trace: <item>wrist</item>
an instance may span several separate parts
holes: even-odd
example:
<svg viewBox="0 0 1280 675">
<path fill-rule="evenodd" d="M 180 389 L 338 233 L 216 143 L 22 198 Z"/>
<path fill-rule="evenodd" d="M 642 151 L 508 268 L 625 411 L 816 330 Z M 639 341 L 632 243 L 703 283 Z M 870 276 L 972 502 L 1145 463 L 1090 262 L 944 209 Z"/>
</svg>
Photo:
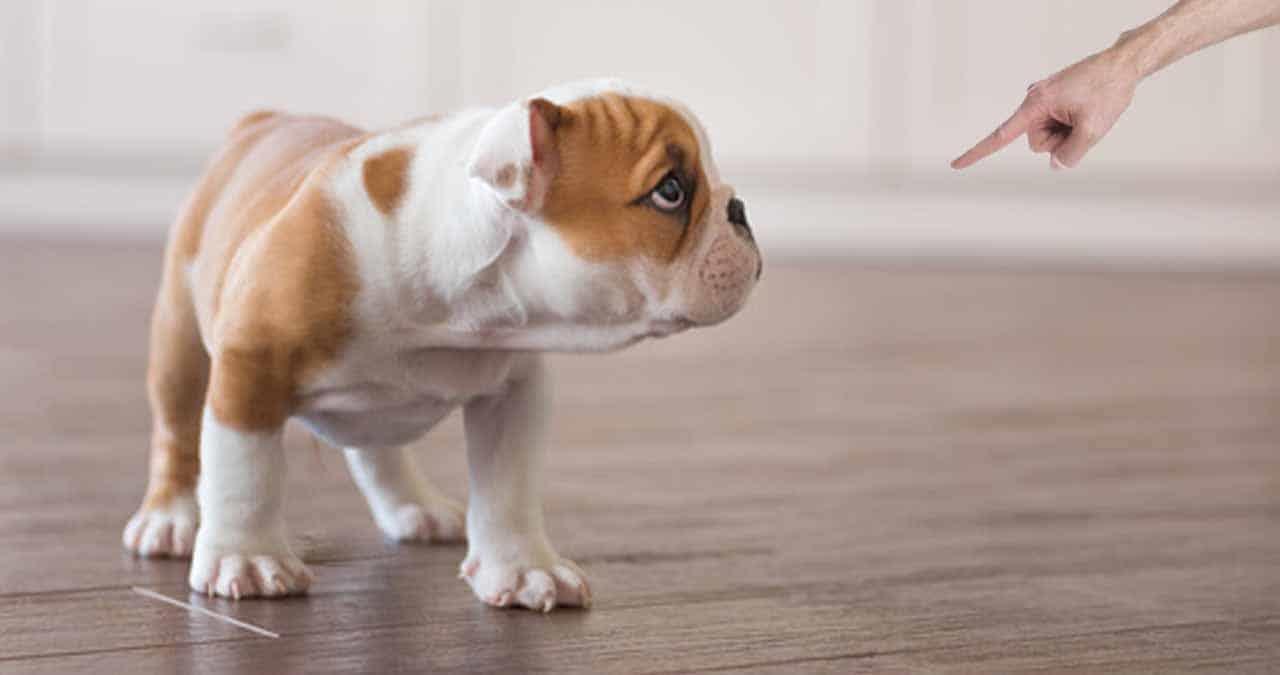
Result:
<svg viewBox="0 0 1280 675">
<path fill-rule="evenodd" d="M 1126 74 L 1136 84 L 1164 66 L 1165 62 L 1161 49 L 1160 35 L 1163 28 L 1153 21 L 1140 27 L 1123 32 L 1112 46 L 1105 51 L 1112 63 Z"/>
</svg>

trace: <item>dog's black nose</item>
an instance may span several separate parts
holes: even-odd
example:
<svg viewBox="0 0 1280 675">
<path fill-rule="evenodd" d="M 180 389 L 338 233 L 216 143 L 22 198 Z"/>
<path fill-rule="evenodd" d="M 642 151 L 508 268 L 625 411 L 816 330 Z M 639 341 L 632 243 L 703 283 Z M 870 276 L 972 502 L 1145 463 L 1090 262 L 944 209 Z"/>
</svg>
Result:
<svg viewBox="0 0 1280 675">
<path fill-rule="evenodd" d="M 736 230 L 749 240 L 754 241 L 754 239 L 747 220 L 744 203 L 738 198 L 734 197 L 729 200 L 727 207 L 727 214 L 728 222 L 734 226 Z"/>
</svg>

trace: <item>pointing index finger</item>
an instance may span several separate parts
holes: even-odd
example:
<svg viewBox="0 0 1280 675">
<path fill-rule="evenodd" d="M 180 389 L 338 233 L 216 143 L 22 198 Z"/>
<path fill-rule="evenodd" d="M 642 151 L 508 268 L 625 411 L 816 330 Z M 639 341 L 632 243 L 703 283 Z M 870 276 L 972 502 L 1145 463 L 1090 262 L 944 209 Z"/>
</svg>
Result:
<svg viewBox="0 0 1280 675">
<path fill-rule="evenodd" d="M 1033 115 L 1029 106 L 1024 102 L 1013 115 L 989 135 L 980 141 L 961 156 L 952 161 L 951 167 L 955 169 L 963 169 L 972 165 L 1003 148 L 1022 135 L 1030 128 Z"/>
</svg>

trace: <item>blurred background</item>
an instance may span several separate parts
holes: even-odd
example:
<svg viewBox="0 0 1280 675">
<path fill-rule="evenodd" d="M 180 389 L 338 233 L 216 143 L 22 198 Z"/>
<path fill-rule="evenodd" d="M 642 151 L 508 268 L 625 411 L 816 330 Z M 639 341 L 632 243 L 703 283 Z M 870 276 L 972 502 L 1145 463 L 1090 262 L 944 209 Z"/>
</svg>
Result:
<svg viewBox="0 0 1280 675">
<path fill-rule="evenodd" d="M 1076 172 L 1052 172 L 1022 144 L 961 175 L 946 163 L 1012 112 L 1028 84 L 1110 43 L 1121 33 L 1162 11 L 1170 0 L 1085 3 L 1062 0 L 780 0 L 600 2 L 589 0 L 374 0 L 354 4 L 280 0 L 6 0 L 0 7 L 0 233 L 59 238 L 158 239 L 209 154 L 237 114 L 262 106 L 325 113 L 377 128 L 415 116 L 523 97 L 551 83 L 598 75 L 620 76 L 687 101 L 709 126 L 725 174 L 746 198 L 763 245 L 773 255 L 1030 258 L 1268 264 L 1280 262 L 1280 84 L 1280 30 L 1253 34 L 1192 57 L 1143 84 L 1131 112 Z"/>
</svg>

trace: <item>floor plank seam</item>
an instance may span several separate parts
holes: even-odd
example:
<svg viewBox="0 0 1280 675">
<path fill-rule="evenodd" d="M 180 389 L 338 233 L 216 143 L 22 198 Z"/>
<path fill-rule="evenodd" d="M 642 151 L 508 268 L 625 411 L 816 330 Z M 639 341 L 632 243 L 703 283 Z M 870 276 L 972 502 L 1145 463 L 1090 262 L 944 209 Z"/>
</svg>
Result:
<svg viewBox="0 0 1280 675">
<path fill-rule="evenodd" d="M 35 660 L 62 658 L 70 658 L 105 654 L 163 649 L 195 647 L 214 644 L 245 642 L 255 638 L 238 637 L 236 638 L 219 638 L 197 641 L 157 643 L 95 649 L 9 655 L 0 655 L 0 663 Z"/>
<path fill-rule="evenodd" d="M 690 551 L 666 553 L 648 552 L 588 555 L 576 558 L 579 564 L 647 564 L 673 562 L 687 562 L 706 559 L 721 559 L 737 557 L 776 555 L 776 549 L 769 547 L 754 547 L 705 551 Z"/>
<path fill-rule="evenodd" d="M 128 591 L 131 587 L 125 583 L 118 585 L 88 586 L 83 587 L 20 592 L 0 593 L 0 601 L 10 601 L 33 597 L 37 598 L 64 595 L 71 595 L 109 591 Z"/>
<path fill-rule="evenodd" d="M 698 672 L 716 672 L 740 670 L 750 668 L 790 666 L 796 666 L 809 663 L 834 662 L 848 660 L 863 660 L 905 653 L 911 650 L 895 650 L 891 651 L 874 651 L 858 652 L 825 656 L 803 657 L 755 662 L 740 663 L 728 665 L 679 670 L 648 671 L 648 675 L 675 675 Z"/>
<path fill-rule="evenodd" d="M 216 612 L 174 599 L 162 594 L 135 585 L 131 590 L 136 593 L 145 597 L 170 604 L 223 622 L 236 627 L 273 639 L 280 639 L 280 634 L 262 627 L 227 616 Z"/>
</svg>

